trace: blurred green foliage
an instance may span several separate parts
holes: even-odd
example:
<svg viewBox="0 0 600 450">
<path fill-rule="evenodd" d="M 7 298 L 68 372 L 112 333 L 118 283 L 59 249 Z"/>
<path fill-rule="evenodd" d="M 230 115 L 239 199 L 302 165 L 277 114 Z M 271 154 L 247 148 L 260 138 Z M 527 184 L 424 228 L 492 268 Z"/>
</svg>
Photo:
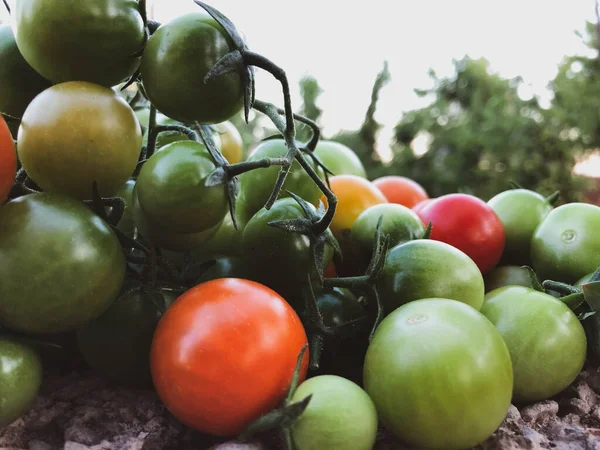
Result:
<svg viewBox="0 0 600 450">
<path fill-rule="evenodd" d="M 493 72 L 485 59 L 472 59 L 468 57 L 454 61 L 454 73 L 448 77 L 440 77 L 431 69 L 429 73 L 433 87 L 415 91 L 430 102 L 425 107 L 407 112 L 401 116 L 394 130 L 394 138 L 390 145 L 393 156 L 391 161 L 383 162 L 375 149 L 380 127 L 374 118 L 378 99 L 391 76 L 386 63 L 376 78 L 373 86 L 370 105 L 360 128 L 324 138 L 342 142 L 354 150 L 362 160 L 370 179 L 392 174 L 407 176 L 422 184 L 432 197 L 454 192 L 472 193 L 486 200 L 501 191 L 508 189 L 511 181 L 544 194 L 560 189 L 562 202 L 580 201 L 591 180 L 573 175 L 573 167 L 579 159 L 600 147 L 600 61 L 595 51 L 598 47 L 596 25 L 589 23 L 582 37 L 590 50 L 591 56 L 565 56 L 553 81 L 549 84 L 555 96 L 550 105 L 540 105 L 539 98 L 527 96 L 521 77 L 506 79 Z M 307 77 L 301 81 L 302 106 L 297 111 L 320 123 L 322 111 L 318 106 L 318 98 L 322 91 L 315 78 Z M 237 121 L 248 145 L 254 145 L 258 139 L 275 133 L 271 130 L 259 129 L 265 123 L 256 120 L 247 126 Z M 307 130 L 301 125 L 298 129 L 298 139 L 308 139 Z"/>
</svg>

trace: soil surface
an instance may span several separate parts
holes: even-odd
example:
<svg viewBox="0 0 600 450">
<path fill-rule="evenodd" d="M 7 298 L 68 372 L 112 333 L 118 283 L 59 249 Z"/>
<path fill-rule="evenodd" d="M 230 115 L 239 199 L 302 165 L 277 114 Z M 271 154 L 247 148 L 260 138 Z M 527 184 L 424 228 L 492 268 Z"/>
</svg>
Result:
<svg viewBox="0 0 600 450">
<path fill-rule="evenodd" d="M 33 407 L 25 416 L 0 431 L 0 449 L 45 450 L 63 449 L 68 450 L 168 450 L 172 449 L 191 450 L 277 450 L 279 446 L 272 442 L 251 444 L 227 443 L 223 444 L 187 429 L 171 416 L 152 391 L 117 386 L 88 372 L 79 370 L 67 374 L 47 376 Z M 504 422 L 495 434 L 477 448 L 482 450 L 495 449 L 589 449 L 600 449 L 600 369 L 585 369 L 573 384 L 556 398 L 535 404 L 511 408 Z M 404 450 L 409 449 L 388 433 L 382 430 L 375 450 Z"/>
</svg>

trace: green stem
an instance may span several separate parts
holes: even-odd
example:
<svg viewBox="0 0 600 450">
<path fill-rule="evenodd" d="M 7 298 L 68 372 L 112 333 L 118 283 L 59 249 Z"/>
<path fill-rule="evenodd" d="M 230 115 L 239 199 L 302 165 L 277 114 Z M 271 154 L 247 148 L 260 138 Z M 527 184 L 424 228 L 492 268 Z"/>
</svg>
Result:
<svg viewBox="0 0 600 450">
<path fill-rule="evenodd" d="M 148 140 L 145 153 L 144 151 L 143 159 L 148 159 L 155 153 L 158 134 L 156 123 L 157 109 L 151 102 L 150 111 L 148 125 Z"/>
<path fill-rule="evenodd" d="M 546 200 L 550 205 L 554 206 L 558 200 L 560 196 L 560 191 L 556 191 L 546 198 Z"/>
</svg>

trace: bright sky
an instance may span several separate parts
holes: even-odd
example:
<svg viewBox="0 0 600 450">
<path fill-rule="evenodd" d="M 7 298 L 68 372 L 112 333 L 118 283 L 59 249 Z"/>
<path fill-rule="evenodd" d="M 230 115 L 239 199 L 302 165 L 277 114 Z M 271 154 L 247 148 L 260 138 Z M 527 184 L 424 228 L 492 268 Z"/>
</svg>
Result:
<svg viewBox="0 0 600 450">
<path fill-rule="evenodd" d="M 207 2 L 228 16 L 248 37 L 250 48 L 268 57 L 286 70 L 293 87 L 293 100 L 298 107 L 298 81 L 305 73 L 315 76 L 324 90 L 319 104 L 324 110 L 325 135 L 343 128 L 352 129 L 361 123 L 368 104 L 372 84 L 385 59 L 389 62 L 392 81 L 382 93 L 377 119 L 387 126 L 387 130 L 401 118 L 403 112 L 421 105 L 412 89 L 429 85 L 427 70 L 431 67 L 441 74 L 449 74 L 452 69 L 451 60 L 468 54 L 473 57 L 485 56 L 491 63 L 493 69 L 508 77 L 521 75 L 530 86 L 530 91 L 547 97 L 546 86 L 556 73 L 557 65 L 564 56 L 584 52 L 585 48 L 574 30 L 584 30 L 585 20 L 595 20 L 593 0 L 548 1 L 544 0 L 505 0 L 498 2 L 475 0 L 425 0 L 421 1 L 389 0 L 371 0 L 360 7 L 338 0 L 213 0 Z M 164 22 L 182 14 L 201 9 L 191 0 L 148 0 L 154 7 L 154 19 Z M 257 80 L 257 98 L 282 104 L 278 84 L 264 73 L 259 73 Z M 0 19 L 7 20 L 6 12 L 0 7 Z"/>
</svg>

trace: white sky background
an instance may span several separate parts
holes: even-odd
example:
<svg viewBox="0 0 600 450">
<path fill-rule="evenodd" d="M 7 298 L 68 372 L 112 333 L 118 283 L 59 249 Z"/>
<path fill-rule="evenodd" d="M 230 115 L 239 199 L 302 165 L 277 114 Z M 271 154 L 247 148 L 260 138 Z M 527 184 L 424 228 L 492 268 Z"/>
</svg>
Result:
<svg viewBox="0 0 600 450">
<path fill-rule="evenodd" d="M 324 91 L 319 103 L 324 111 L 323 120 L 325 136 L 341 129 L 354 129 L 360 125 L 369 102 L 372 84 L 386 59 L 389 63 L 392 80 L 381 93 L 377 119 L 386 126 L 382 143 L 390 136 L 391 128 L 401 117 L 403 112 L 423 105 L 412 89 L 430 86 L 427 70 L 431 67 L 443 76 L 452 72 L 452 58 L 460 58 L 467 54 L 472 57 L 486 57 L 494 70 L 506 77 L 522 76 L 530 88 L 524 95 L 538 94 L 548 100 L 547 85 L 554 75 L 563 56 L 586 52 L 585 47 L 574 31 L 583 31 L 586 20 L 595 20 L 593 0 L 504 0 L 500 2 L 485 0 L 372 0 L 363 3 L 334 0 L 208 0 L 210 4 L 223 12 L 246 34 L 251 49 L 266 56 L 286 70 L 292 86 L 294 106 L 299 106 L 298 80 L 306 73 L 315 76 Z M 165 22 L 179 15 L 200 10 L 193 0 L 148 0 L 154 7 L 154 20 Z M 257 98 L 281 104 L 279 85 L 267 74 L 259 72 L 257 78 Z M 0 7 L 0 19 L 7 20 L 7 13 Z"/>
</svg>

